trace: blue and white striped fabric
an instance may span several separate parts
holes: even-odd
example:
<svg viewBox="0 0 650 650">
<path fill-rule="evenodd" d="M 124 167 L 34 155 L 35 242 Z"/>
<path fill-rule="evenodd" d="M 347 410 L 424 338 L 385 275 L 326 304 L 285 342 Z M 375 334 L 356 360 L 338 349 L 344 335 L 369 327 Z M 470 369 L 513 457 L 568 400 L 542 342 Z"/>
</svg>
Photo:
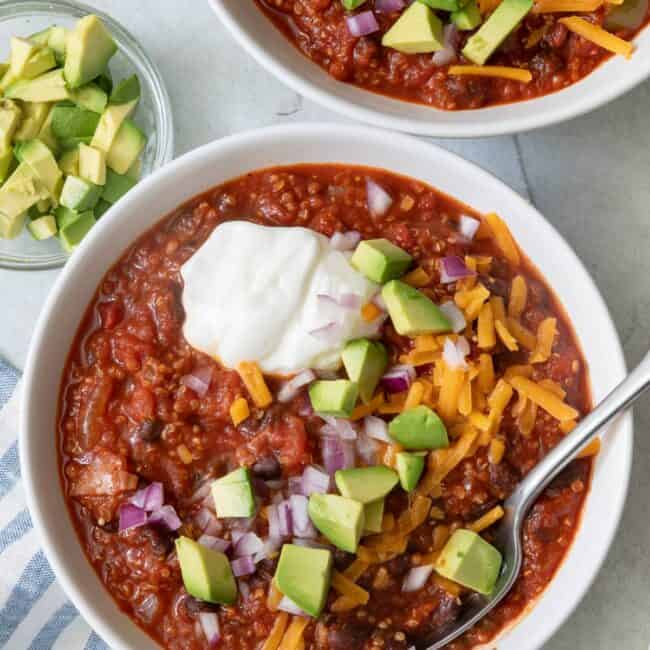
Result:
<svg viewBox="0 0 650 650">
<path fill-rule="evenodd" d="M 89 627 L 66 597 L 58 585 L 41 549 L 27 509 L 21 483 L 17 439 L 20 392 L 19 373 L 0 359 L 0 648 L 10 650 L 107 650 L 107 646 Z"/>
</svg>

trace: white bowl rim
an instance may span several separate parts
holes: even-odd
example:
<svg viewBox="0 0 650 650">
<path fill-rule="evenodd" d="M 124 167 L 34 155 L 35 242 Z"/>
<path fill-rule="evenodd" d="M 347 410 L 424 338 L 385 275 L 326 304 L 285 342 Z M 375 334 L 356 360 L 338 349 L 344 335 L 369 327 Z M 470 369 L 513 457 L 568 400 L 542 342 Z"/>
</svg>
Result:
<svg viewBox="0 0 650 650">
<path fill-rule="evenodd" d="M 47 527 L 48 513 L 42 502 L 44 496 L 36 492 L 32 466 L 40 453 L 34 435 L 30 435 L 33 409 L 28 408 L 44 371 L 40 366 L 40 351 L 49 344 L 50 316 L 61 296 L 92 249 L 106 240 L 107 234 L 128 218 L 131 204 L 135 204 L 141 197 L 173 181 L 176 172 L 183 167 L 202 166 L 216 157 L 245 145 L 258 147 L 295 138 L 321 138 L 329 143 L 346 136 L 382 142 L 382 146 L 401 147 L 412 155 L 435 156 L 463 170 L 463 178 L 471 175 L 493 185 L 497 194 L 520 205 L 521 211 L 535 217 L 535 227 L 552 239 L 553 243 L 572 264 L 593 301 L 590 312 L 595 322 L 600 322 L 600 333 L 609 340 L 608 365 L 612 386 L 623 378 L 627 372 L 622 348 L 609 312 L 596 286 L 580 260 L 555 228 L 531 205 L 501 181 L 476 165 L 440 147 L 403 134 L 393 133 L 370 127 L 349 126 L 331 123 L 306 123 L 268 127 L 233 135 L 202 146 L 189 152 L 155 172 L 140 183 L 109 212 L 89 234 L 83 244 L 62 271 L 48 297 L 35 328 L 24 373 L 19 434 L 21 471 L 29 510 L 46 557 L 64 591 L 91 627 L 115 650 L 133 650 L 134 646 L 96 611 L 88 592 L 92 590 L 74 575 L 65 554 L 55 551 L 56 542 Z M 620 458 L 621 471 L 620 482 L 608 491 L 611 501 L 603 519 L 600 539 L 589 548 L 593 555 L 583 563 L 588 565 L 582 583 L 567 595 L 556 616 L 541 631 L 538 627 L 525 650 L 539 649 L 570 615 L 583 597 L 601 568 L 620 522 L 627 494 L 631 468 L 633 445 L 633 421 L 631 412 L 622 416 L 616 423 L 616 453 Z M 576 545 L 575 540 L 545 594 L 548 592 Z M 516 620 L 514 627 L 508 626 L 505 631 L 505 637 L 524 624 Z M 115 261 L 125 252 L 119 249 L 114 256 Z M 165 215 L 160 215 L 146 227 L 150 227 Z M 531 612 L 526 610 L 524 620 L 530 619 Z M 115 606 L 115 616 L 124 614 Z M 576 541 L 582 532 L 580 527 L 576 536 Z M 56 379 L 60 383 L 60 367 Z M 545 598 L 543 593 L 535 605 Z M 518 645 L 516 650 L 524 650 L 524 646 Z M 103 268 L 100 277 L 107 271 Z"/>
<path fill-rule="evenodd" d="M 643 59 L 639 54 L 634 62 L 635 71 L 627 77 L 616 77 L 603 87 L 600 93 L 584 93 L 574 102 L 561 102 L 559 106 L 542 111 L 530 110 L 529 114 L 500 120 L 490 119 L 490 111 L 501 106 L 454 112 L 469 115 L 471 120 L 457 123 L 439 123 L 434 119 L 428 123 L 367 108 L 347 99 L 328 92 L 319 84 L 304 76 L 298 74 L 283 64 L 279 57 L 263 47 L 253 36 L 232 14 L 224 0 L 208 0 L 210 6 L 238 43 L 264 68 L 297 93 L 339 114 L 369 124 L 406 133 L 445 138 L 465 138 L 486 137 L 527 132 L 576 118 L 598 108 L 623 95 L 650 76 L 650 58 Z M 531 99 L 504 106 L 527 104 L 534 107 L 538 99 Z M 543 97 L 561 94 L 562 89 Z M 447 113 L 428 106 L 434 115 L 436 111 Z M 296 49 L 296 56 L 306 56 Z M 399 101 L 408 106 L 411 102 Z M 373 94 L 370 90 L 358 89 Z"/>
</svg>

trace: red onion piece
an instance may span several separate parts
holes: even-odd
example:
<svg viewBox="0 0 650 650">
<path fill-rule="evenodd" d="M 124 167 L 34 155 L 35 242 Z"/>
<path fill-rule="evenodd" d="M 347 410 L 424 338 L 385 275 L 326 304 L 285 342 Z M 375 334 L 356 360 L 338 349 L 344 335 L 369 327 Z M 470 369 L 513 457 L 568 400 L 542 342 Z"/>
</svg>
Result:
<svg viewBox="0 0 650 650">
<path fill-rule="evenodd" d="M 194 518 L 199 527 L 204 534 L 213 535 L 221 531 L 222 527 L 221 524 L 213 513 L 207 508 L 202 508 Z"/>
<path fill-rule="evenodd" d="M 401 11 L 405 6 L 404 0 L 375 0 L 375 10 L 380 13 L 391 13 Z"/>
<path fill-rule="evenodd" d="M 173 506 L 169 505 L 166 505 L 150 514 L 148 518 L 147 523 L 151 525 L 160 525 L 171 531 L 176 531 L 181 527 L 182 523 Z"/>
<path fill-rule="evenodd" d="M 337 232 L 330 238 L 330 245 L 335 249 L 341 251 L 347 251 L 354 250 L 360 241 L 361 239 L 361 234 L 357 231 L 348 231 L 343 233 Z"/>
<path fill-rule="evenodd" d="M 276 504 L 272 504 L 267 507 L 267 514 L 269 526 L 269 536 L 273 538 L 281 538 L 282 536 L 279 515 L 279 506 Z"/>
<path fill-rule="evenodd" d="M 200 624 L 207 641 L 210 646 L 216 646 L 221 637 L 218 617 L 216 613 L 212 612 L 199 612 L 199 618 Z"/>
<path fill-rule="evenodd" d="M 366 183 L 367 193 L 367 202 L 369 211 L 373 217 L 380 217 L 387 213 L 393 202 L 392 197 L 379 185 L 371 179 L 367 179 Z"/>
<path fill-rule="evenodd" d="M 325 325 L 308 332 L 310 335 L 328 344 L 333 345 L 341 342 L 343 335 L 343 329 L 341 324 L 331 321 Z"/>
<path fill-rule="evenodd" d="M 324 465 L 327 472 L 332 476 L 338 469 L 348 469 L 355 466 L 355 452 L 354 445 L 349 441 L 342 440 L 338 437 L 332 437 L 328 436 L 322 438 L 322 452 Z"/>
<path fill-rule="evenodd" d="M 279 527 L 280 533 L 280 537 L 286 537 L 291 536 L 293 528 L 291 507 L 289 501 L 286 500 L 278 504 Z"/>
<path fill-rule="evenodd" d="M 378 446 L 376 441 L 370 437 L 363 435 L 358 438 L 356 442 L 356 446 L 358 454 L 363 461 L 368 465 L 376 465 Z"/>
<path fill-rule="evenodd" d="M 467 324 L 463 313 L 451 300 L 439 306 L 440 310 L 448 319 L 452 326 L 452 330 L 454 333 L 458 333 L 464 330 Z"/>
<path fill-rule="evenodd" d="M 245 601 L 249 599 L 251 591 L 251 588 L 245 580 L 238 580 L 237 582 L 238 590 L 241 595 L 243 600 Z"/>
<path fill-rule="evenodd" d="M 459 222 L 459 230 L 461 234 L 465 239 L 469 240 L 473 240 L 480 225 L 480 221 L 476 219 L 466 215 L 461 215 Z"/>
<path fill-rule="evenodd" d="M 222 552 L 226 552 L 229 548 L 231 544 L 228 540 L 223 539 L 209 535 L 203 534 L 198 538 L 197 542 L 202 545 L 213 550 Z"/>
<path fill-rule="evenodd" d="M 277 396 L 279 402 L 288 402 L 295 397 L 303 386 L 313 382 L 316 378 L 315 373 L 311 370 L 305 370 L 296 375 L 282 386 Z"/>
<path fill-rule="evenodd" d="M 191 374 L 186 375 L 181 378 L 180 383 L 194 391 L 198 397 L 204 397 L 207 393 L 209 389 L 213 374 L 213 368 L 209 366 L 195 369 Z"/>
<path fill-rule="evenodd" d="M 307 538 L 313 538 L 318 535 L 310 519 L 308 512 L 308 499 L 302 495 L 292 495 L 289 500 L 291 509 L 293 529 L 293 533 L 296 537 Z"/>
<path fill-rule="evenodd" d="M 198 488 L 194 492 L 190 499 L 190 503 L 194 503 L 202 500 L 209 496 L 211 492 L 211 480 L 207 480 Z"/>
<path fill-rule="evenodd" d="M 458 256 L 448 256 L 440 259 L 440 281 L 444 284 L 453 282 L 468 277 L 472 277 L 476 275 L 476 272 L 468 268 L 462 258 Z"/>
<path fill-rule="evenodd" d="M 322 419 L 324 419 L 329 427 L 330 427 L 325 435 L 330 435 L 330 431 L 335 431 L 340 438 L 344 440 L 353 440 L 357 438 L 357 431 L 349 420 L 344 419 L 331 416 L 322 416 Z"/>
<path fill-rule="evenodd" d="M 433 570 L 433 565 L 423 565 L 421 566 L 413 567 L 406 576 L 402 586 L 402 592 L 412 592 L 423 588 L 427 581 Z"/>
<path fill-rule="evenodd" d="M 288 491 L 289 495 L 298 494 L 303 494 L 303 490 L 302 477 L 300 476 L 294 476 L 289 478 L 287 482 L 288 486 Z"/>
<path fill-rule="evenodd" d="M 465 357 L 469 352 L 469 346 L 466 340 L 462 337 L 460 337 L 459 341 L 455 343 L 449 338 L 446 338 L 444 344 L 442 358 L 450 369 L 467 369 L 467 365 Z"/>
<path fill-rule="evenodd" d="M 236 577 L 253 574 L 256 569 L 255 564 L 251 556 L 244 556 L 236 559 L 231 562 L 231 566 L 233 574 Z"/>
<path fill-rule="evenodd" d="M 328 474 L 312 466 L 305 467 L 305 469 L 301 478 L 302 493 L 307 497 L 314 493 L 326 494 L 329 490 L 331 481 Z"/>
<path fill-rule="evenodd" d="M 263 542 L 254 532 L 246 532 L 236 542 L 234 548 L 234 553 L 235 557 L 248 556 L 252 556 L 262 550 L 264 546 Z"/>
<path fill-rule="evenodd" d="M 278 550 L 282 545 L 282 540 L 278 538 L 272 537 L 270 536 L 264 541 L 262 549 L 253 556 L 253 560 L 256 564 L 261 561 L 268 558 L 271 554 Z"/>
<path fill-rule="evenodd" d="M 373 304 L 383 311 L 387 311 L 387 307 L 385 302 L 381 293 L 381 291 L 378 292 L 378 293 L 373 296 L 372 301 Z"/>
<path fill-rule="evenodd" d="M 306 617 L 308 616 L 298 605 L 286 596 L 284 596 L 278 605 L 278 609 L 285 612 L 295 615 Z"/>
<path fill-rule="evenodd" d="M 351 293 L 344 293 L 338 298 L 336 298 L 327 294 L 317 294 L 317 299 L 322 303 L 353 310 L 360 308 L 362 303 L 361 297 L 357 294 Z"/>
<path fill-rule="evenodd" d="M 131 503 L 123 503 L 119 509 L 119 530 L 120 532 L 145 525 L 147 522 L 147 514 L 145 510 Z"/>
<path fill-rule="evenodd" d="M 355 37 L 365 36 L 380 30 L 379 25 L 374 15 L 371 11 L 365 11 L 358 14 L 345 17 L 347 27 L 350 34 Z"/>
<path fill-rule="evenodd" d="M 146 511 L 151 511 L 156 510 L 162 507 L 164 502 L 164 491 L 162 483 L 158 482 L 153 482 L 146 487 L 136 492 L 129 500 L 130 503 Z"/>
<path fill-rule="evenodd" d="M 381 386 L 389 393 L 398 393 L 408 390 L 416 375 L 414 367 L 410 365 L 395 365 L 388 372 L 383 375 L 380 381 Z"/>
<path fill-rule="evenodd" d="M 374 416 L 366 416 L 364 419 L 364 428 L 366 435 L 376 440 L 388 443 L 392 443 L 393 442 L 388 433 L 388 424 L 381 418 Z"/>
<path fill-rule="evenodd" d="M 432 60 L 433 64 L 440 67 L 450 64 L 457 60 L 457 50 L 460 43 L 460 32 L 454 24 L 451 23 L 444 26 L 443 41 L 444 48 L 434 53 Z"/>
</svg>

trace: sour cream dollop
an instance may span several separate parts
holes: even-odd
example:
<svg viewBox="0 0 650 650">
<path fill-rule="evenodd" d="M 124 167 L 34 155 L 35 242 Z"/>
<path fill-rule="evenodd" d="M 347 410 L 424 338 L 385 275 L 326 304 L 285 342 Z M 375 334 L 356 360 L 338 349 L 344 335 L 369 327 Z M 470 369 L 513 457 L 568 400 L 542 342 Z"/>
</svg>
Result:
<svg viewBox="0 0 650 650">
<path fill-rule="evenodd" d="M 341 352 L 346 342 L 355 338 L 372 336 L 377 333 L 378 321 L 368 323 L 362 318 L 360 306 L 369 301 L 380 288 L 352 267 L 345 254 L 332 248 L 328 238 L 308 229 L 297 227 L 267 227 L 243 221 L 231 221 L 218 226 L 202 246 L 181 268 L 184 285 L 182 300 L 186 315 L 183 334 L 191 346 L 217 359 L 226 366 L 235 367 L 242 361 L 256 361 L 265 373 L 290 374 L 307 368 L 330 370 L 339 367 Z M 336 322 L 336 341 L 320 335 L 318 330 Z M 352 308 L 341 306 L 337 301 L 349 302 L 350 295 L 358 296 L 358 306 Z"/>
</svg>

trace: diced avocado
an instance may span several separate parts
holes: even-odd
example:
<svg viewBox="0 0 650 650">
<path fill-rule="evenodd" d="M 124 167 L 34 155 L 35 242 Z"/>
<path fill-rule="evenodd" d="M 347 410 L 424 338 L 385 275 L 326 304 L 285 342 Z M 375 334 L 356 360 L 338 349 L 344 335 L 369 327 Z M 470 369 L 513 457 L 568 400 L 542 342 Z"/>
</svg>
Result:
<svg viewBox="0 0 650 650">
<path fill-rule="evenodd" d="M 648 0 L 625 0 L 621 5 L 610 5 L 606 14 L 604 28 L 611 31 L 624 30 L 637 30 L 643 23 L 648 10 Z"/>
<path fill-rule="evenodd" d="M 102 199 L 111 204 L 115 203 L 131 189 L 135 186 L 136 182 L 127 175 L 119 175 L 108 168 L 106 177 L 106 181 L 102 195 Z"/>
<path fill-rule="evenodd" d="M 100 200 L 94 209 L 95 218 L 98 219 L 109 210 L 112 206 L 112 204 L 108 202 L 101 198 Z"/>
<path fill-rule="evenodd" d="M 356 500 L 363 504 L 367 504 L 386 497 L 397 484 L 399 480 L 397 472 L 383 465 L 355 468 L 336 471 L 335 476 L 336 486 L 343 496 Z"/>
<path fill-rule="evenodd" d="M 71 101 L 80 107 L 99 114 L 103 113 L 108 103 L 108 96 L 101 88 L 94 83 L 90 83 L 71 91 L 70 95 Z"/>
<path fill-rule="evenodd" d="M 315 411 L 320 414 L 341 417 L 349 417 L 354 409 L 358 395 L 358 386 L 350 380 L 338 380 L 319 380 L 312 383 L 309 388 L 309 394 L 312 406 Z"/>
<path fill-rule="evenodd" d="M 57 229 L 62 230 L 67 226 L 76 221 L 80 218 L 81 214 L 64 206 L 60 205 L 54 210 L 54 214 L 57 224 Z M 87 213 L 83 213 L 84 215 Z"/>
<path fill-rule="evenodd" d="M 461 2 L 458 0 L 417 0 L 423 3 L 430 7 L 431 9 L 436 10 L 451 12 L 456 11 L 461 8 Z"/>
<path fill-rule="evenodd" d="M 77 176 L 66 176 L 60 196 L 60 203 L 65 207 L 80 212 L 93 209 L 100 197 L 102 192 L 102 187 L 87 181 Z"/>
<path fill-rule="evenodd" d="M 382 532 L 383 517 L 385 502 L 384 498 L 365 505 L 364 507 L 365 521 L 364 534 L 374 534 Z"/>
<path fill-rule="evenodd" d="M 0 62 L 0 79 L 5 75 L 9 68 L 9 63 L 7 62 Z"/>
<path fill-rule="evenodd" d="M 11 37 L 10 42 L 10 50 L 9 67 L 0 82 L 0 90 L 4 91 L 12 84 L 21 78 L 23 72 L 31 56 L 38 52 L 43 47 L 26 39 L 18 37 Z"/>
<path fill-rule="evenodd" d="M 51 27 L 48 27 L 43 30 L 36 33 L 30 35 L 28 38 L 32 43 L 43 46 L 47 46 L 50 33 Z"/>
<path fill-rule="evenodd" d="M 368 403 L 372 398 L 376 387 L 387 366 L 388 356 L 385 348 L 381 343 L 371 341 L 367 339 L 357 339 L 347 343 L 342 353 L 342 360 L 350 380 L 357 384 L 360 397 L 364 403 Z"/>
<path fill-rule="evenodd" d="M 373 239 L 360 242 L 350 260 L 351 265 L 372 281 L 382 284 L 403 275 L 412 263 L 412 257 L 403 250 L 385 239 Z"/>
<path fill-rule="evenodd" d="M 59 237 L 61 244 L 65 251 L 69 253 L 73 252 L 96 223 L 92 210 L 90 210 L 80 214 L 77 219 L 68 224 L 59 230 Z"/>
<path fill-rule="evenodd" d="M 110 97 L 113 87 L 113 83 L 112 76 L 110 70 L 108 67 L 105 71 L 96 78 L 95 77 L 94 83 L 96 84 Z"/>
<path fill-rule="evenodd" d="M 4 182 L 10 172 L 11 167 L 14 160 L 14 151 L 11 147 L 0 151 L 0 183 Z"/>
<path fill-rule="evenodd" d="M 18 129 L 14 135 L 14 141 L 19 142 L 33 139 L 37 137 L 50 112 L 50 103 L 25 103 L 23 110 L 23 119 Z"/>
<path fill-rule="evenodd" d="M 79 154 L 79 176 L 84 179 L 89 181 L 94 184 L 103 186 L 106 182 L 106 161 L 104 152 L 84 144 L 80 144 L 78 148 Z"/>
<path fill-rule="evenodd" d="M 54 52 L 58 64 L 63 64 L 65 52 L 65 43 L 67 34 L 67 30 L 63 27 L 54 25 L 28 37 L 29 40 L 42 46 L 49 46 Z"/>
<path fill-rule="evenodd" d="M 476 29 L 482 23 L 482 17 L 476 0 L 470 0 L 465 6 L 452 13 L 450 17 L 454 25 L 461 31 L 468 31 Z"/>
<path fill-rule="evenodd" d="M 134 123 L 127 119 L 123 122 L 114 139 L 106 159 L 107 165 L 114 171 L 119 174 L 126 174 L 138 158 L 146 146 L 146 136 Z"/>
<path fill-rule="evenodd" d="M 463 55 L 475 64 L 483 65 L 508 36 L 515 30 L 521 21 L 529 12 L 533 5 L 533 0 L 503 0 L 476 33 L 469 38 L 462 51 Z"/>
<path fill-rule="evenodd" d="M 78 137 L 64 138 L 59 140 L 60 145 L 62 150 L 66 151 L 77 148 L 80 144 L 84 144 L 89 145 L 92 139 L 90 136 L 84 136 L 82 137 Z"/>
<path fill-rule="evenodd" d="M 59 166 L 63 173 L 67 175 L 75 176 L 79 176 L 79 148 L 75 147 L 65 151 L 59 159 Z"/>
<path fill-rule="evenodd" d="M 32 79 L 56 67 L 56 60 L 54 51 L 48 47 L 40 49 L 29 58 L 19 78 L 24 79 Z"/>
<path fill-rule="evenodd" d="M 57 139 L 52 132 L 52 127 L 53 111 L 50 109 L 44 122 L 37 136 L 52 152 L 56 156 L 59 152 L 59 144 Z"/>
<path fill-rule="evenodd" d="M 0 189 L 0 212 L 8 222 L 21 216 L 33 205 L 39 201 L 49 197 L 48 191 L 36 176 L 30 166 L 22 162 L 11 175 Z"/>
<path fill-rule="evenodd" d="M 50 149 L 38 139 L 33 139 L 16 146 L 15 155 L 19 161 L 28 164 L 34 173 L 47 189 L 52 198 L 57 202 L 61 191 L 63 175 Z"/>
<path fill-rule="evenodd" d="M 421 477 L 424 470 L 426 456 L 422 453 L 417 453 L 399 452 L 396 456 L 396 468 L 399 475 L 400 485 L 406 492 L 410 492 L 415 489 Z"/>
<path fill-rule="evenodd" d="M 355 10 L 366 2 L 366 0 L 341 0 L 343 6 L 346 10 L 351 11 Z"/>
<path fill-rule="evenodd" d="M 38 202 L 34 205 L 28 210 L 28 214 L 29 218 L 33 220 L 41 217 L 45 215 L 50 213 L 53 205 L 51 199 L 45 199 Z"/>
<path fill-rule="evenodd" d="M 435 565 L 435 570 L 442 576 L 484 595 L 489 595 L 493 590 L 499 575 L 502 562 L 502 557 L 500 552 L 476 533 L 467 529 L 458 529 L 453 534 L 444 547 Z"/>
<path fill-rule="evenodd" d="M 13 142 L 13 137 L 19 126 L 22 118 L 22 111 L 16 102 L 8 99 L 2 99 L 0 102 L 0 147 L 4 152 L 11 147 Z"/>
<path fill-rule="evenodd" d="M 314 617 L 318 617 L 322 612 L 329 592 L 333 560 L 331 550 L 312 548 L 290 544 L 285 544 L 282 548 L 275 575 L 274 580 L 279 590 L 304 611 Z"/>
<path fill-rule="evenodd" d="M 396 331 L 402 336 L 414 336 L 423 334 L 449 332 L 452 328 L 451 323 L 441 310 L 422 292 L 398 280 L 393 280 L 384 286 L 382 290 L 382 296 L 386 304 L 391 320 Z"/>
<path fill-rule="evenodd" d="M 449 443 L 446 427 L 438 415 L 424 404 L 402 412 L 391 421 L 388 428 L 389 435 L 407 449 L 414 450 L 429 450 L 448 447 Z"/>
<path fill-rule="evenodd" d="M 66 52 L 64 70 L 66 80 L 71 89 L 78 88 L 91 81 L 98 76 L 107 68 L 109 61 L 117 51 L 117 47 L 110 33 L 96 15 L 88 15 L 79 20 L 75 26 L 69 33 L 66 40 Z"/>
<path fill-rule="evenodd" d="M 39 240 L 45 240 L 57 234 L 57 230 L 56 221 L 53 215 L 46 215 L 30 221 L 27 224 L 27 228 L 34 239 Z"/>
<path fill-rule="evenodd" d="M 249 471 L 245 468 L 240 468 L 213 482 L 211 489 L 216 511 L 218 517 L 252 517 L 255 512 L 255 501 Z"/>
<path fill-rule="evenodd" d="M 308 509 L 310 518 L 317 529 L 335 545 L 340 549 L 352 553 L 356 553 L 358 546 L 365 524 L 364 506 L 359 502 L 349 498 L 337 495 L 313 493 L 310 497 Z"/>
<path fill-rule="evenodd" d="M 142 159 L 137 159 L 134 163 L 129 169 L 125 175 L 136 182 L 140 179 L 142 172 Z"/>
<path fill-rule="evenodd" d="M 138 77 L 135 74 L 120 81 L 114 88 L 110 96 L 110 103 L 114 105 L 124 104 L 139 100 L 141 95 L 141 89 Z"/>
<path fill-rule="evenodd" d="M 137 101 L 135 100 L 125 104 L 113 105 L 109 104 L 106 109 L 102 114 L 91 144 L 94 147 L 101 149 L 107 153 L 109 152 L 119 130 L 123 123 L 133 112 L 137 105 Z"/>
<path fill-rule="evenodd" d="M 96 130 L 101 116 L 94 112 L 74 105 L 64 104 L 58 104 L 52 108 L 52 130 L 55 136 L 60 140 L 64 140 L 72 138 L 77 138 L 92 137 Z"/>
<path fill-rule="evenodd" d="M 15 239 L 22 231 L 27 217 L 26 212 L 11 218 L 4 214 L 0 210 L 0 239 Z"/>
<path fill-rule="evenodd" d="M 237 587 L 228 558 L 224 553 L 213 550 L 185 536 L 181 536 L 175 542 L 178 559 L 185 588 L 189 594 L 203 601 L 220 604 L 230 605 L 236 602 L 237 596 Z"/>
<path fill-rule="evenodd" d="M 5 91 L 5 97 L 13 99 L 18 99 L 27 102 L 54 102 L 64 100 L 69 98 L 69 92 L 66 86 L 64 77 L 61 69 L 57 69 L 30 80 L 19 80 L 11 84 Z"/>
<path fill-rule="evenodd" d="M 443 26 L 440 20 L 430 8 L 420 2 L 414 2 L 403 12 L 400 17 L 384 35 L 382 39 L 382 45 L 392 48 L 405 53 L 427 53 L 437 51 L 444 48 Z"/>
</svg>

